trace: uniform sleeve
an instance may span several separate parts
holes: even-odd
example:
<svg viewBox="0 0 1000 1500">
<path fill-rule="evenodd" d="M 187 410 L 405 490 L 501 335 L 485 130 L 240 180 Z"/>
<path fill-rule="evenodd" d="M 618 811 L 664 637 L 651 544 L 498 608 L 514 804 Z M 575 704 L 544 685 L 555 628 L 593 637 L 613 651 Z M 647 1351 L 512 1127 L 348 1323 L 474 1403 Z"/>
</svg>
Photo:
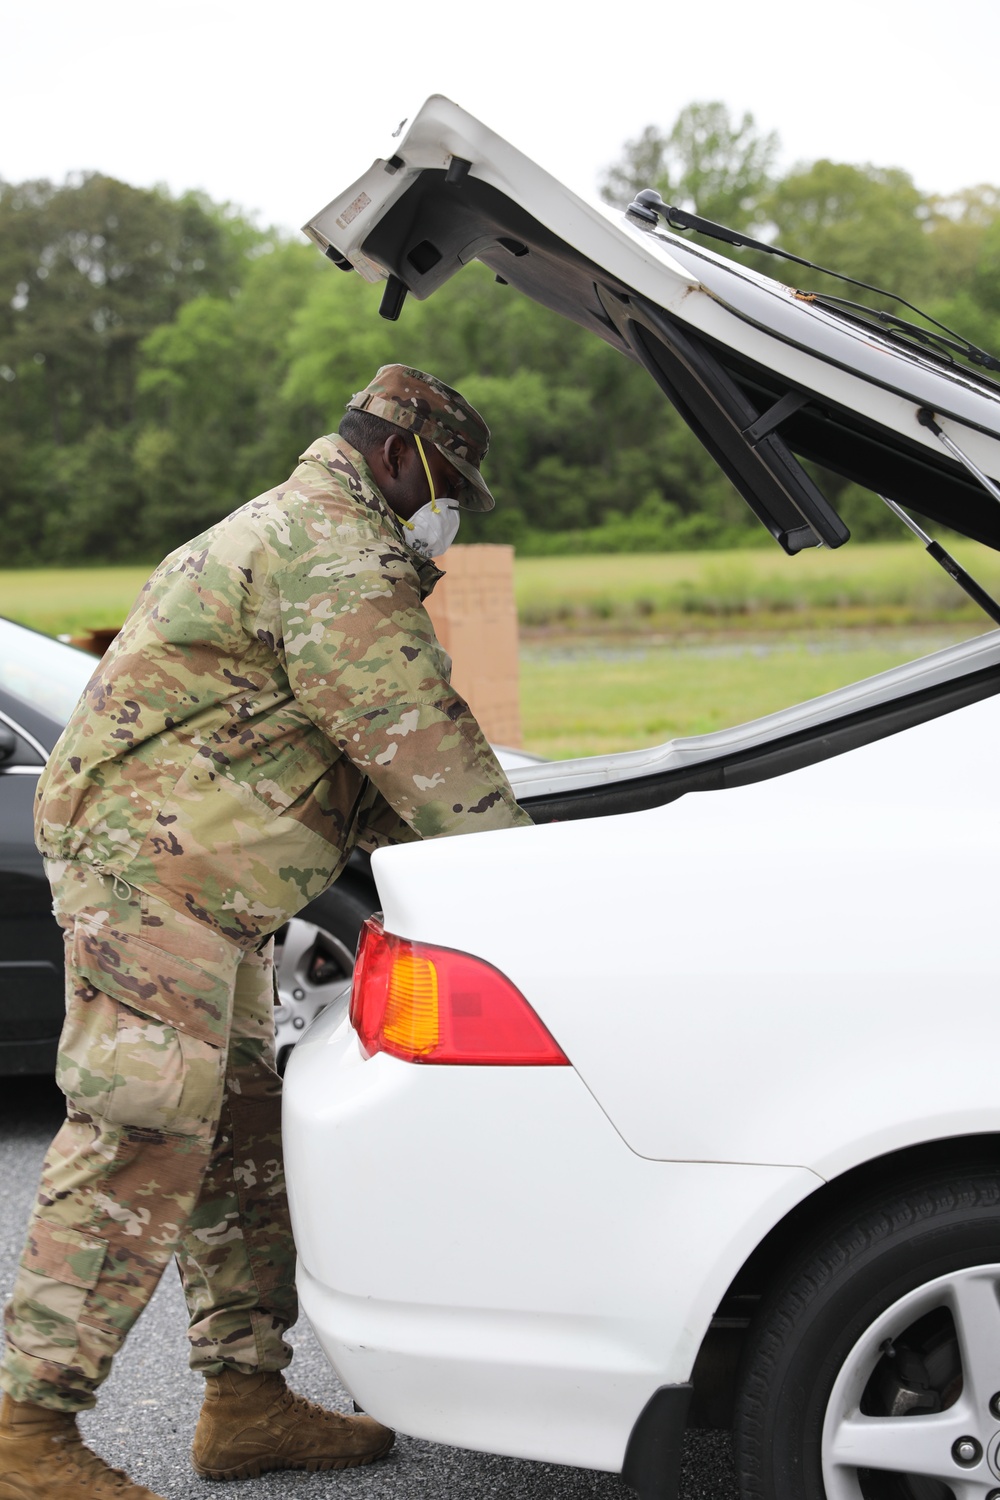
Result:
<svg viewBox="0 0 1000 1500">
<path fill-rule="evenodd" d="M 359 812 L 357 827 L 357 847 L 368 854 L 379 848 L 418 840 L 419 836 L 411 826 L 399 816 L 373 784 L 369 782 Z"/>
<path fill-rule="evenodd" d="M 393 819 L 401 821 L 422 838 L 531 824 L 529 816 L 519 807 L 505 775 L 466 702 L 449 686 L 450 665 L 420 600 L 416 575 L 404 552 L 370 546 L 352 564 L 325 561 L 315 553 L 286 565 L 277 581 L 287 672 L 297 701 L 331 741 L 372 782 L 387 805 L 372 836 L 380 843 L 390 838 Z"/>
</svg>

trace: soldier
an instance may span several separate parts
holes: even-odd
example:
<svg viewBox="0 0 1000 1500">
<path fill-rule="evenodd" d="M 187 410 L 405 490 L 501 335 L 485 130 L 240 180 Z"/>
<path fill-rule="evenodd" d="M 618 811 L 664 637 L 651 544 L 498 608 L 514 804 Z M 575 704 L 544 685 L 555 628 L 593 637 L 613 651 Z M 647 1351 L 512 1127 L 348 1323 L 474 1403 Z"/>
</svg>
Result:
<svg viewBox="0 0 1000 1500">
<path fill-rule="evenodd" d="M 207 1379 L 192 1455 L 199 1475 L 235 1479 L 274 1469 L 330 1469 L 366 1463 L 388 1452 L 394 1434 L 369 1417 L 332 1414 L 290 1393 L 281 1374 L 292 1353 L 282 1334 L 295 1321 L 294 1256 L 283 1177 L 273 1039 L 272 933 L 339 876 L 353 848 L 529 823 L 468 707 L 455 691 L 423 602 L 440 574 L 432 561 L 455 537 L 459 510 L 494 506 L 480 471 L 490 432 L 458 393 L 427 374 L 393 364 L 350 402 L 338 434 L 314 442 L 287 483 L 253 500 L 169 556 L 152 575 L 74 712 L 39 784 L 36 827 L 66 942 L 67 1014 L 56 1068 L 68 1115 L 49 1151 L 7 1320 L 0 1418 L 0 1500 L 61 1500 L 72 1495 L 158 1500 L 84 1447 L 76 1426 L 172 1255 L 177 1259 L 188 1307 L 191 1362 Z"/>
</svg>

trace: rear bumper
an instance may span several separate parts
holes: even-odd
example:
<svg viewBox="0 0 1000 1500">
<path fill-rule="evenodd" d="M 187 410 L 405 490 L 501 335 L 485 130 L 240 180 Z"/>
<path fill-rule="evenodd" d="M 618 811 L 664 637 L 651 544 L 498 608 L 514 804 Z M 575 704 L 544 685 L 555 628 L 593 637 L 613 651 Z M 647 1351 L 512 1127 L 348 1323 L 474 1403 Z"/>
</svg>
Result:
<svg viewBox="0 0 1000 1500">
<path fill-rule="evenodd" d="M 416 1436 L 474 1449 L 620 1472 L 636 1420 L 657 1388 L 687 1381 L 705 1329 L 747 1235 L 755 1238 L 816 1184 L 814 1176 L 798 1169 L 647 1161 L 629 1150 L 572 1068 L 470 1068 L 412 1065 L 381 1055 L 365 1061 L 341 1008 L 325 1015 L 294 1050 L 285 1083 L 285 1148 L 303 1307 L 339 1377 L 364 1408 L 382 1421 Z"/>
<path fill-rule="evenodd" d="M 389 1425 L 426 1439 L 475 1450 L 619 1471 L 631 1428 L 654 1379 L 647 1370 L 629 1366 L 623 1350 L 601 1351 L 599 1334 L 582 1317 L 575 1329 L 531 1313 L 509 1314 L 494 1308 L 413 1307 L 336 1293 L 320 1284 L 299 1261 L 298 1285 L 302 1306 L 340 1380 L 365 1409 Z"/>
</svg>

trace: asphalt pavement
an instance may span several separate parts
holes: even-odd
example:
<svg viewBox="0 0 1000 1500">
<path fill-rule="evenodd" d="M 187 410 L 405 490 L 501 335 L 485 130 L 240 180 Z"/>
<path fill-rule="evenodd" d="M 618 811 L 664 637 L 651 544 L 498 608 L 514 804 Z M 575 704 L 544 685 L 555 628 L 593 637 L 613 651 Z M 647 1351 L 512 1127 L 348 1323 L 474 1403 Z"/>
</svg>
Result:
<svg viewBox="0 0 1000 1500">
<path fill-rule="evenodd" d="M 224 1487 L 198 1479 L 190 1468 L 189 1447 L 199 1408 L 202 1380 L 187 1369 L 184 1306 L 177 1276 L 171 1268 L 126 1344 L 94 1410 L 80 1421 L 87 1440 L 111 1462 L 169 1500 L 219 1500 L 223 1489 L 237 1500 L 263 1500 L 279 1496 L 307 1500 L 475 1500 L 627 1500 L 631 1494 L 614 1475 L 462 1451 L 400 1435 L 389 1458 L 371 1467 L 328 1474 L 277 1474 Z M 0 1079 L 0 1291 L 5 1302 L 11 1289 L 43 1153 L 61 1119 L 61 1097 L 48 1080 Z M 727 1437 L 716 1433 L 693 1433 L 688 1437 L 680 1500 L 735 1500 L 736 1486 Z M 295 1390 L 315 1400 L 348 1412 L 352 1407 L 304 1320 L 290 1335 L 297 1351 L 288 1375 Z"/>
</svg>

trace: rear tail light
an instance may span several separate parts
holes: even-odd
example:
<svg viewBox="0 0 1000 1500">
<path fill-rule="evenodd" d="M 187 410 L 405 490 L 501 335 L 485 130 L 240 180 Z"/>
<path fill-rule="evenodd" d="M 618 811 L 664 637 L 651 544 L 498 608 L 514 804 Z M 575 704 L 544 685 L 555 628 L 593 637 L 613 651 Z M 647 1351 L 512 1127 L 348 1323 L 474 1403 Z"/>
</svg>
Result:
<svg viewBox="0 0 1000 1500">
<path fill-rule="evenodd" d="M 355 968 L 349 1016 L 367 1057 L 381 1051 L 410 1062 L 476 1065 L 568 1065 L 568 1060 L 520 991 L 497 969 L 480 959 L 458 951 L 408 941 L 385 932 L 380 922 L 372 917 L 364 925 Z"/>
</svg>

